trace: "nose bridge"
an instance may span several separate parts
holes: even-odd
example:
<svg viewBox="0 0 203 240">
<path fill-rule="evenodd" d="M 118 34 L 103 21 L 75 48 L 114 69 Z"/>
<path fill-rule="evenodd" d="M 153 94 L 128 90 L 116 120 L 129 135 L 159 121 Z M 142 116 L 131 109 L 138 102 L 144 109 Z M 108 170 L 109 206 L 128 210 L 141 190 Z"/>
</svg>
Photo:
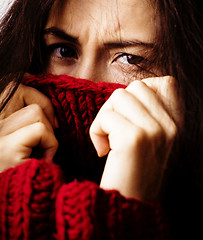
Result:
<svg viewBox="0 0 203 240">
<path fill-rule="evenodd" d="M 75 72 L 76 77 L 79 78 L 86 79 L 94 81 L 96 81 L 96 74 L 97 70 L 96 62 L 96 58 L 94 57 L 90 54 L 90 56 L 85 56 L 81 57 L 80 61 L 77 68 Z"/>
<path fill-rule="evenodd" d="M 81 53 L 81 55 L 78 62 L 77 68 L 75 69 L 74 76 L 78 78 L 86 79 L 97 82 L 101 80 L 99 72 L 102 70 L 100 70 L 102 67 L 102 63 L 100 53 L 100 49 L 98 41 L 94 36 L 94 39 L 92 39 L 89 41 L 84 45 L 83 46 Z"/>
</svg>

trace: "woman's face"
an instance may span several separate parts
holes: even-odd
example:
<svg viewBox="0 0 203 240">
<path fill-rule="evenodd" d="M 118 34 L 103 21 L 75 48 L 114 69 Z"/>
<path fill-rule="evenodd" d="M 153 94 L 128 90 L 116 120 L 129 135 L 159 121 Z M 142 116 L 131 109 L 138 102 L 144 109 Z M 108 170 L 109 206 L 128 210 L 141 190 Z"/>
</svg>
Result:
<svg viewBox="0 0 203 240">
<path fill-rule="evenodd" d="M 57 3 L 52 7 L 44 32 L 44 38 L 46 46 L 47 62 L 47 72 L 58 75 L 63 74 L 69 75 L 78 78 L 88 79 L 94 81 L 118 82 L 119 83 L 128 84 L 133 80 L 151 76 L 151 74 L 145 68 L 146 63 L 149 63 L 149 58 L 153 53 L 153 47 L 155 40 L 156 31 L 155 24 L 155 16 L 154 9 L 149 0 L 68 0 L 61 6 Z M 151 67 L 150 71 L 156 73 L 157 71 L 150 63 Z"/>
</svg>

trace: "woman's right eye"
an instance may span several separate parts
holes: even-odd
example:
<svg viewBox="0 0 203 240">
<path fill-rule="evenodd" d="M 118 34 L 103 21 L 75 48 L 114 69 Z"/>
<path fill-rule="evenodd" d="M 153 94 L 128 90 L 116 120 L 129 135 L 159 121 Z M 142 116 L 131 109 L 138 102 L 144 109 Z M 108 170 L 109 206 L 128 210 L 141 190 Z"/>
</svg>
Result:
<svg viewBox="0 0 203 240">
<path fill-rule="evenodd" d="M 78 59 L 78 55 L 76 51 L 73 46 L 70 46 L 62 44 L 54 44 L 47 47 L 47 48 L 49 56 L 54 57 L 60 58 L 61 59 L 65 59 L 63 60 L 70 58 Z"/>
</svg>

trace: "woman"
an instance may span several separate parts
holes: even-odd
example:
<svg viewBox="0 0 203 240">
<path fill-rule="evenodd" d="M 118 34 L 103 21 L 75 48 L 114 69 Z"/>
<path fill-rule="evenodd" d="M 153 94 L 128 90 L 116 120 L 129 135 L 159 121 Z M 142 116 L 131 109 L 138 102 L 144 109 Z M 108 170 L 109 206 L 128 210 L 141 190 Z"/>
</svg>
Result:
<svg viewBox="0 0 203 240">
<path fill-rule="evenodd" d="M 7 91 L 13 94 L 25 73 L 36 74 L 42 73 L 65 74 L 75 77 L 88 79 L 94 81 L 108 81 L 122 83 L 128 85 L 127 89 L 114 92 L 110 98 L 103 106 L 91 127 L 90 134 L 99 156 L 109 155 L 100 185 L 103 189 L 118 189 L 124 196 L 150 201 L 156 201 L 159 197 L 166 174 L 166 167 L 176 164 L 170 182 L 173 189 L 169 186 L 165 196 L 177 194 L 181 183 L 176 183 L 177 190 L 172 183 L 176 180 L 176 175 L 182 171 L 183 176 L 189 174 L 188 181 L 184 182 L 185 188 L 181 185 L 183 194 L 189 188 L 194 190 L 195 176 L 201 176 L 196 171 L 201 168 L 200 164 L 202 92 L 201 84 L 202 74 L 201 70 L 202 62 L 202 32 L 200 28 L 200 16 L 190 1 L 150 1 L 132 0 L 127 3 L 123 1 L 69 1 L 19 1 L 14 4 L 2 23 L 0 43 L 1 93 L 3 91 L 1 133 L 1 150 L 4 154 L 1 161 L 8 159 L 2 169 L 15 165 L 29 158 L 32 148 L 40 143 L 44 151 L 44 156 L 52 158 L 56 152 L 57 144 L 52 128 L 58 125 L 48 100 L 35 90 L 20 85 L 10 103 L 4 108 L 10 96 Z M 6 150 L 7 143 L 16 138 L 13 154 L 20 153 L 20 158 L 15 161 L 11 152 Z M 28 117 L 23 121 L 18 119 L 22 112 Z M 22 151 L 19 146 L 26 144 L 26 149 Z M 181 203 L 186 196 L 182 194 L 179 199 Z M 190 171 L 191 160 L 195 173 Z M 23 94 L 18 104 L 13 103 Z M 29 106 L 22 109 L 24 102 Z M 23 135 L 23 143 L 19 137 Z M 122 133 L 119 129 L 126 129 Z M 124 178 L 126 185 L 122 184 Z M 16 125 L 12 124 L 15 120 Z"/>
</svg>

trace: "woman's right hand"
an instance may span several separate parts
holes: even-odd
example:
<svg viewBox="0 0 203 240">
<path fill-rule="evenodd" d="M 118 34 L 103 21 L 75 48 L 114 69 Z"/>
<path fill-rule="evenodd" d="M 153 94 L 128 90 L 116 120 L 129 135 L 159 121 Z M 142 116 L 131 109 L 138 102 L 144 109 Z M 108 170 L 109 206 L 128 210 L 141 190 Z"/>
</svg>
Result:
<svg viewBox="0 0 203 240">
<path fill-rule="evenodd" d="M 10 101 L 0 115 L 0 173 L 8 168 L 13 167 L 22 163 L 29 159 L 31 155 L 33 148 L 37 147 L 40 151 L 40 157 L 48 159 L 51 161 L 55 154 L 58 146 L 58 143 L 54 135 L 53 128 L 59 127 L 54 113 L 53 107 L 49 99 L 44 95 L 35 89 L 22 85 L 20 85 L 16 92 Z"/>
</svg>

